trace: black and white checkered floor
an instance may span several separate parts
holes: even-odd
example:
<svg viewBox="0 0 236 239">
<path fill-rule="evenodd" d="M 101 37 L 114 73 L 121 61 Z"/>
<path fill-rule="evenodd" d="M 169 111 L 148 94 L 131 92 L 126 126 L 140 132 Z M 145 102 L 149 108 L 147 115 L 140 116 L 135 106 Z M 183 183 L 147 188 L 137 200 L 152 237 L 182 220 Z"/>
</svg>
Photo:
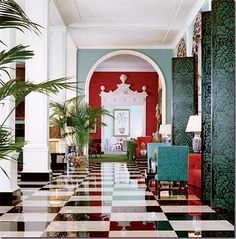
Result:
<svg viewBox="0 0 236 239">
<path fill-rule="evenodd" d="M 96 237 L 100 238 L 113 237 L 121 238 L 122 237 L 140 237 L 144 238 L 151 237 L 208 237 L 234 237 L 234 225 L 223 218 L 208 206 L 202 204 L 200 200 L 194 195 L 190 195 L 187 201 L 184 196 L 167 196 L 164 191 L 160 200 L 157 200 L 155 195 L 152 192 L 146 191 L 146 184 L 139 168 L 135 165 L 131 163 L 100 163 L 102 164 L 91 165 L 86 169 L 78 171 L 69 171 L 58 175 L 49 183 L 41 187 L 41 184 L 19 182 L 23 194 L 21 202 L 15 206 L 0 206 L 0 237 L 80 237 L 84 238 L 89 237 Z"/>
</svg>

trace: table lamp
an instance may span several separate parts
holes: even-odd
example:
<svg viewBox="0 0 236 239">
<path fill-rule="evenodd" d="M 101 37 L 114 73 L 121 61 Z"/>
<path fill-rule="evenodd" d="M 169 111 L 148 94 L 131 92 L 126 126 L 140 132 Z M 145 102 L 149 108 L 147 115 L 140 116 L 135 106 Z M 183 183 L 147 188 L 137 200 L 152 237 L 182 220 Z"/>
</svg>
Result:
<svg viewBox="0 0 236 239">
<path fill-rule="evenodd" d="M 194 137 L 192 141 L 193 152 L 201 152 L 201 116 L 199 115 L 191 115 L 189 118 L 188 123 L 186 128 L 186 132 L 194 132 Z"/>
<path fill-rule="evenodd" d="M 165 143 L 170 143 L 171 141 L 171 133 L 172 129 L 171 124 L 161 124 L 160 127 L 159 132 L 162 136 L 162 142 Z"/>
</svg>

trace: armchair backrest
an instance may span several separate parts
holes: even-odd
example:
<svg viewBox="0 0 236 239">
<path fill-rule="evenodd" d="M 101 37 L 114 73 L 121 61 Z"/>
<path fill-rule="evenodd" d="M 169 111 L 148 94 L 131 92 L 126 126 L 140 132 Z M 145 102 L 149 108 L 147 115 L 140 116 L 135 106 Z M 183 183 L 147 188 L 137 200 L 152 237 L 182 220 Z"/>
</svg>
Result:
<svg viewBox="0 0 236 239">
<path fill-rule="evenodd" d="M 158 159 L 155 159 L 154 151 L 155 152 L 156 150 L 158 154 L 158 147 L 161 146 L 170 146 L 170 143 L 165 143 L 155 142 L 151 142 L 153 143 L 148 143 L 147 146 L 147 159 L 148 171 L 150 170 L 151 164 L 153 162 L 150 162 Z M 155 173 L 155 168 L 153 168 L 153 169 Z"/>
<path fill-rule="evenodd" d="M 188 161 L 189 147 L 187 146 L 159 146 L 158 148 L 157 167 L 157 172 L 156 179 L 158 180 L 169 181 L 167 180 L 174 181 L 187 181 L 188 179 Z"/>
</svg>

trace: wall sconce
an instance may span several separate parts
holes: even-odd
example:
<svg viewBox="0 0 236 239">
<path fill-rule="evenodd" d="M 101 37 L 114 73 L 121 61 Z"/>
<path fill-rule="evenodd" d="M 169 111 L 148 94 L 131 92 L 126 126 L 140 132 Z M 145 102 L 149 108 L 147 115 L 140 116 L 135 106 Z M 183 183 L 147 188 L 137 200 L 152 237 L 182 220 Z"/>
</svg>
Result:
<svg viewBox="0 0 236 239">
<path fill-rule="evenodd" d="M 193 115 L 189 117 L 188 123 L 186 128 L 186 132 L 194 132 L 194 137 L 192 141 L 193 152 L 201 152 L 201 120 L 201 116 L 199 115 Z"/>
<path fill-rule="evenodd" d="M 160 125 L 159 134 L 163 135 L 162 136 L 162 142 L 165 143 L 170 143 L 171 141 L 172 125 L 170 124 L 162 124 Z"/>
</svg>

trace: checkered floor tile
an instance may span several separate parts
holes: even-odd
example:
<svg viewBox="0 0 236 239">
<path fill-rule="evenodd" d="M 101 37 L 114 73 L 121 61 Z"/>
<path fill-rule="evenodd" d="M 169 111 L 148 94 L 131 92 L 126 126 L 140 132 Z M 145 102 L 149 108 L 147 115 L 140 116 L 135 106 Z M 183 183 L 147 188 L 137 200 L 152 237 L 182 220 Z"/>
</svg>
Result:
<svg viewBox="0 0 236 239">
<path fill-rule="evenodd" d="M 102 163 L 90 165 L 87 170 L 71 171 L 54 175 L 52 181 L 45 184 L 19 181 L 22 193 L 22 201 L 14 206 L 0 206 L 0 237 L 59 237 L 106 238 L 110 237 L 125 238 L 131 237 L 135 238 L 160 237 L 164 238 L 177 237 L 216 237 L 220 238 L 225 237 L 234 237 L 234 226 L 211 208 L 201 202 L 197 196 L 191 194 L 187 201 L 184 196 L 176 195 L 169 196 L 167 192 L 162 192 L 161 200 L 157 200 L 156 196 L 152 192 L 147 190 L 144 178 L 144 168 L 131 163 Z"/>
</svg>

